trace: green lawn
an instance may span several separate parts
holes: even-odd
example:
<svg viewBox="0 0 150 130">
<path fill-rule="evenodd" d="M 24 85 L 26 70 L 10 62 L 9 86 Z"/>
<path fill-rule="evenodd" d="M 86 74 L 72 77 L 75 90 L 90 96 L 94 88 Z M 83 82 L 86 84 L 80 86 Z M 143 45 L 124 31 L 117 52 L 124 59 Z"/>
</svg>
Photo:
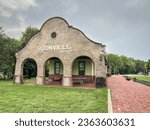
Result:
<svg viewBox="0 0 150 130">
<path fill-rule="evenodd" d="M 134 78 L 134 77 L 139 80 L 147 81 L 150 82 L 150 76 L 142 76 L 136 75 L 138 76 L 128 76 L 133 78 Z"/>
<path fill-rule="evenodd" d="M 103 112 L 107 112 L 107 88 L 95 89 L 87 89 L 71 88 L 55 87 L 51 87 L 22 85 L 17 85 L 12 83 L 12 81 L 0 81 L 0 112 L 29 112 L 42 112 L 40 113 L 49 112 L 65 112 L 78 112 L 76 113 L 83 112 L 88 112 L 92 113 Z"/>
</svg>

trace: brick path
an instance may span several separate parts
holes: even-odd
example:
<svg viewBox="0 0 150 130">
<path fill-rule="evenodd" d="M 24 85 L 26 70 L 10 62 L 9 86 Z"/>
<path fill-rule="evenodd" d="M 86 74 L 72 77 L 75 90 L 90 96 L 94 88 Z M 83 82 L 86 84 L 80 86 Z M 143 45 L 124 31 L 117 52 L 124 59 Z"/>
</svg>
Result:
<svg viewBox="0 0 150 130">
<path fill-rule="evenodd" d="M 124 77 L 120 76 L 112 76 L 108 78 L 107 79 L 107 85 L 109 89 L 110 87 L 111 93 L 111 98 L 112 102 L 113 112 L 120 113 L 125 113 L 123 112 L 130 113 L 143 113 L 150 112 L 150 87 L 148 87 L 144 85 L 137 83 L 133 81 L 127 81 Z"/>
</svg>

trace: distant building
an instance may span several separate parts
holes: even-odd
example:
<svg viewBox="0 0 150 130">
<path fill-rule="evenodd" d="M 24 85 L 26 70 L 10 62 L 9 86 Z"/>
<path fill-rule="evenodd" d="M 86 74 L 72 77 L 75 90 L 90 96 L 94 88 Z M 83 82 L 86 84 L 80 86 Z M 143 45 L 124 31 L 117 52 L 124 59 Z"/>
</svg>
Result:
<svg viewBox="0 0 150 130">
<path fill-rule="evenodd" d="M 24 61 L 29 58 L 33 59 L 37 65 L 37 72 L 36 83 L 37 85 L 52 84 L 58 82 L 63 86 L 74 86 L 74 84 L 78 83 L 82 85 L 85 85 L 90 83 L 95 85 L 97 80 L 96 79 L 100 77 L 106 77 L 107 71 L 105 45 L 93 41 L 86 37 L 84 33 L 78 29 L 71 26 L 62 18 L 58 17 L 54 17 L 47 20 L 42 26 L 39 32 L 31 38 L 27 44 L 23 49 L 16 53 L 16 66 L 14 78 L 14 83 L 20 84 L 24 82 L 23 75 L 23 71 Z M 49 67 L 49 76 L 46 81 L 45 74 L 45 63 L 47 63 Z"/>
</svg>

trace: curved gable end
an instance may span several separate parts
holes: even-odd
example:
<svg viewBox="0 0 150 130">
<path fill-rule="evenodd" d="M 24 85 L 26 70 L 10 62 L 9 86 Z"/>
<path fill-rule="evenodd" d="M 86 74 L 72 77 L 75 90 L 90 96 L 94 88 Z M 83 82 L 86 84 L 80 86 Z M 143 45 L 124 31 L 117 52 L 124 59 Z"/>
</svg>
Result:
<svg viewBox="0 0 150 130">
<path fill-rule="evenodd" d="M 72 72 L 73 72 L 77 73 L 72 69 L 74 65 L 74 60 L 78 58 L 78 57 L 82 57 L 82 59 L 86 57 L 92 58 L 92 62 L 88 64 L 86 64 L 87 68 L 91 69 L 90 68 L 91 64 L 94 64 L 94 67 L 92 71 L 88 70 L 89 69 L 85 70 L 88 72 L 92 72 L 89 74 L 95 77 L 106 77 L 105 55 L 106 57 L 105 46 L 100 43 L 97 43 L 93 41 L 86 37 L 84 33 L 78 29 L 71 26 L 67 23 L 67 21 L 60 17 L 54 17 L 49 19 L 42 25 L 42 26 L 39 32 L 32 37 L 23 49 L 16 53 L 16 57 L 17 59 L 14 80 L 15 83 L 22 83 L 23 81 L 23 65 L 24 61 L 28 58 L 31 58 L 35 60 L 37 64 L 38 68 L 37 72 L 37 79 L 36 83 L 39 84 L 44 85 L 45 81 L 44 79 L 45 77 L 44 73 L 45 62 L 50 58 L 55 57 L 59 58 L 62 62 L 64 71 L 63 72 L 62 81 L 62 85 L 64 86 L 68 86 L 73 85 L 73 79 L 72 81 L 73 76 Z M 81 69 L 79 68 L 74 68 L 77 69 Z M 88 59 L 87 62 L 88 63 Z"/>
</svg>

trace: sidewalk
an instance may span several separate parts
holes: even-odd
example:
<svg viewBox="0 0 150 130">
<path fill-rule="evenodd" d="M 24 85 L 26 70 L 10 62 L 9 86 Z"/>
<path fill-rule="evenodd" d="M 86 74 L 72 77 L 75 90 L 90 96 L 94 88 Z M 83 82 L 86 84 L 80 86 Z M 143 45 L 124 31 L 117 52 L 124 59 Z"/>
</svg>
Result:
<svg viewBox="0 0 150 130">
<path fill-rule="evenodd" d="M 111 94 L 111 98 L 112 102 L 113 112 L 118 113 L 143 113 L 150 112 L 150 87 L 148 87 L 139 83 L 137 83 L 133 81 L 127 81 L 124 77 L 120 76 L 116 75 L 118 76 L 112 76 L 107 78 L 107 85 L 109 89 L 110 87 Z"/>
</svg>

